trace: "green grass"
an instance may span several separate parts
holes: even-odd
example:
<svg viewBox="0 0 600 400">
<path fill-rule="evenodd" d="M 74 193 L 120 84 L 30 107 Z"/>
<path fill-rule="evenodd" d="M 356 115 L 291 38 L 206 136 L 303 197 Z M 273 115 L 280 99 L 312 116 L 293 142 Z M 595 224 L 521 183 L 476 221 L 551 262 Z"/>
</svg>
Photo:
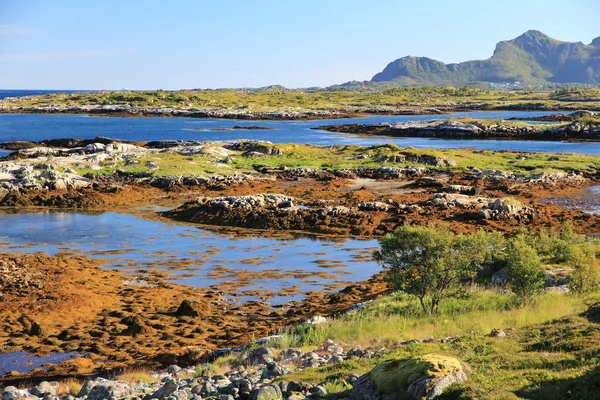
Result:
<svg viewBox="0 0 600 400">
<path fill-rule="evenodd" d="M 564 399 L 568 391 L 579 394 L 577 398 L 593 398 L 594 393 L 581 389 L 596 384 L 600 362 L 600 325 L 579 315 L 600 298 L 598 294 L 586 297 L 549 293 L 542 296 L 534 303 L 519 307 L 512 296 L 489 291 L 473 291 L 469 299 L 458 299 L 444 303 L 439 316 L 427 317 L 419 312 L 418 304 L 405 296 L 397 295 L 378 300 L 361 312 L 316 327 L 319 338 L 329 338 L 349 346 L 356 344 L 391 347 L 406 339 L 460 335 L 460 339 L 449 344 L 435 343 L 420 343 L 404 346 L 373 359 L 349 360 L 337 365 L 299 371 L 286 376 L 286 380 L 302 380 L 316 383 L 324 381 L 338 382 L 330 387 L 333 399 L 337 390 L 342 397 L 346 394 L 346 388 L 337 381 L 351 373 L 360 375 L 368 371 L 383 360 L 398 359 L 435 353 L 459 358 L 470 370 L 470 382 L 453 390 L 446 398 L 510 399 L 525 398 Z M 494 338 L 487 336 L 493 328 L 512 328 L 504 338 Z"/>
<path fill-rule="evenodd" d="M 600 89 L 573 89 L 565 93 L 520 91 L 513 92 L 485 90 L 466 87 L 462 88 L 446 87 L 390 88 L 383 85 L 379 90 L 376 85 L 357 92 L 358 87 L 351 90 L 321 90 L 309 93 L 297 90 L 266 90 L 260 91 L 220 90 L 144 91 L 139 92 L 125 91 L 110 91 L 68 94 L 55 94 L 28 97 L 9 104 L 16 106 L 74 105 L 104 105 L 125 104 L 136 107 L 165 107 L 223 109 L 246 108 L 251 111 L 315 109 L 342 109 L 357 110 L 375 106 L 437 106 L 453 104 L 471 103 L 485 105 L 490 108 L 509 105 L 524 105 L 533 103 L 572 109 L 581 108 L 581 99 L 586 99 L 586 106 L 597 107 L 600 103 Z"/>
<path fill-rule="evenodd" d="M 171 153 L 160 153 L 146 155 L 138 159 L 138 164 L 126 166 L 124 162 L 113 164 L 101 164 L 101 170 L 92 170 L 86 167 L 77 169 L 80 174 L 90 173 L 96 175 L 111 174 L 118 170 L 133 174 L 140 173 L 150 173 L 154 176 L 206 176 L 216 173 L 228 175 L 253 171 L 253 165 L 264 165 L 274 167 L 284 165 L 290 168 L 303 167 L 320 169 L 325 168 L 333 170 L 358 167 L 377 168 L 384 165 L 399 167 L 408 166 L 425 167 L 425 165 L 412 162 L 391 163 L 378 161 L 381 156 L 404 155 L 412 154 L 446 158 L 456 161 L 456 167 L 427 167 L 433 169 L 457 172 L 464 171 L 469 167 L 475 167 L 481 169 L 501 170 L 529 176 L 542 172 L 592 171 L 593 168 L 600 168 L 600 157 L 577 154 L 563 154 L 558 161 L 548 161 L 549 153 L 529 153 L 524 160 L 518 160 L 519 153 L 500 151 L 453 149 L 439 150 L 404 148 L 389 144 L 368 147 L 356 146 L 315 146 L 299 144 L 277 144 L 272 146 L 282 150 L 284 155 L 253 158 L 243 157 L 240 152 L 234 152 L 230 157 L 230 163 L 222 163 L 224 157 L 217 157 L 197 155 L 193 156 L 183 156 Z M 147 164 L 158 165 L 157 170 Z"/>
</svg>

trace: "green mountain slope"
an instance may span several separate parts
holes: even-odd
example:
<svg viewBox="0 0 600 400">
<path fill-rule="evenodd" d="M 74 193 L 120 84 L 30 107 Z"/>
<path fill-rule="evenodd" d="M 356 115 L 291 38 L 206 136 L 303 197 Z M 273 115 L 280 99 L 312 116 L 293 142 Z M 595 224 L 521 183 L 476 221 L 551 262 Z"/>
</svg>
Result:
<svg viewBox="0 0 600 400">
<path fill-rule="evenodd" d="M 493 54 L 489 59 L 451 64 L 447 64 L 430 58 L 409 56 L 398 59 L 388 64 L 384 70 L 373 77 L 371 82 L 393 82 L 399 85 L 415 85 L 466 84 L 480 82 L 512 82 L 517 81 L 530 84 L 573 83 L 600 84 L 600 37 L 593 40 L 591 44 L 564 42 L 549 37 L 538 31 L 531 30 L 512 40 L 499 42 Z"/>
</svg>

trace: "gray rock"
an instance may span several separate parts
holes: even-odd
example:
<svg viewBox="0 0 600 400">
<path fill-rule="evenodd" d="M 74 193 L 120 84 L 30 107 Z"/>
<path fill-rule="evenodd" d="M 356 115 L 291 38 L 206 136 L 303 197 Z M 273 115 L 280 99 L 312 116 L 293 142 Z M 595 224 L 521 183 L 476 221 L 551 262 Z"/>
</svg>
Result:
<svg viewBox="0 0 600 400">
<path fill-rule="evenodd" d="M 52 395 L 56 395 L 58 391 L 59 386 L 59 382 L 51 382 L 43 381 L 35 386 L 30 390 L 31 394 L 32 394 L 38 397 L 43 397 L 47 394 Z"/>
<path fill-rule="evenodd" d="M 426 400 L 434 399 L 440 396 L 446 388 L 454 384 L 466 382 L 467 378 L 466 374 L 462 371 L 458 371 L 442 377 L 432 378 L 425 378 L 412 383 L 408 388 L 408 392 L 416 399 L 428 399 Z"/>
<path fill-rule="evenodd" d="M 178 391 L 179 387 L 176 380 L 168 378 L 163 382 L 163 386 L 153 393 L 150 398 L 153 399 L 155 398 L 160 399 L 168 397 Z"/>
<path fill-rule="evenodd" d="M 264 346 L 260 346 L 250 351 L 248 355 L 248 360 L 251 365 L 267 364 L 273 361 L 273 351 L 269 348 Z"/>
<path fill-rule="evenodd" d="M 267 379 L 271 380 L 277 377 L 282 376 L 288 373 L 288 371 L 286 367 L 278 365 L 274 362 L 269 362 L 265 368 L 263 368 L 261 376 L 261 380 Z"/>
<path fill-rule="evenodd" d="M 249 398 L 251 400 L 278 400 L 283 399 L 282 393 L 278 385 L 266 385 L 254 390 L 251 394 Z"/>
<path fill-rule="evenodd" d="M 506 335 L 506 333 L 501 329 L 494 329 L 490 332 L 489 336 L 492 337 L 505 337 Z"/>
<path fill-rule="evenodd" d="M 105 381 L 95 385 L 90 391 L 87 397 L 87 400 L 117 400 L 131 395 L 133 391 L 131 387 L 128 383 L 121 381 Z"/>
</svg>

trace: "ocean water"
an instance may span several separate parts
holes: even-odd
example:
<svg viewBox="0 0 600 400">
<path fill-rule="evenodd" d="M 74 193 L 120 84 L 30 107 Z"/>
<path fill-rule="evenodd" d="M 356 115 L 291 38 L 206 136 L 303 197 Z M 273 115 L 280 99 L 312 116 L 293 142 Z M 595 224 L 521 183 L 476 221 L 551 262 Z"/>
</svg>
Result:
<svg viewBox="0 0 600 400">
<path fill-rule="evenodd" d="M 45 95 L 55 93 L 67 93 L 86 92 L 90 92 L 86 90 L 18 90 L 0 89 L 0 99 L 11 97 L 17 97 L 37 95 Z"/>
<path fill-rule="evenodd" d="M 5 142 L 19 140 L 32 141 L 57 138 L 92 138 L 100 136 L 133 141 L 145 141 L 171 139 L 182 140 L 219 140 L 252 139 L 269 141 L 275 143 L 304 143 L 322 145 L 350 144 L 367 145 L 393 143 L 403 147 L 411 146 L 418 148 L 463 148 L 539 152 L 556 152 L 600 155 L 600 143 L 578 143 L 510 140 L 460 140 L 429 138 L 398 138 L 356 135 L 330 132 L 312 129 L 319 126 L 347 123 L 373 123 L 415 120 L 448 119 L 450 115 L 420 116 L 374 116 L 359 118 L 332 120 L 290 121 L 259 121 L 183 118 L 106 117 L 75 115 L 0 114 L 0 142 Z M 499 111 L 489 112 L 454 113 L 453 116 L 469 115 L 476 118 L 507 119 L 513 117 L 532 117 L 551 114 L 546 112 Z M 226 130 L 237 126 L 252 126 L 252 124 L 270 128 L 266 130 Z"/>
<path fill-rule="evenodd" d="M 152 221 L 124 214 L 110 212 L 104 213 L 58 212 L 50 211 L 10 213 L 0 211 L 0 249 L 5 252 L 45 252 L 51 255 L 71 252 L 108 260 L 104 267 L 125 272 L 158 270 L 169 273 L 174 282 L 204 288 L 222 283 L 235 284 L 239 273 L 250 273 L 256 276 L 250 282 L 238 285 L 239 296 L 234 297 L 237 301 L 256 300 L 253 296 L 244 295 L 243 291 L 254 290 L 275 292 L 270 304 L 279 304 L 303 298 L 305 292 L 325 289 L 328 285 L 366 280 L 381 269 L 370 256 L 379 246 L 377 239 L 338 238 L 316 235 L 277 235 L 273 232 L 229 229 L 210 230 L 192 225 L 176 224 L 169 220 Z M 299 290 L 295 296 L 279 296 L 279 290 L 295 287 Z M 270 278 L 259 276 L 270 272 Z"/>
</svg>

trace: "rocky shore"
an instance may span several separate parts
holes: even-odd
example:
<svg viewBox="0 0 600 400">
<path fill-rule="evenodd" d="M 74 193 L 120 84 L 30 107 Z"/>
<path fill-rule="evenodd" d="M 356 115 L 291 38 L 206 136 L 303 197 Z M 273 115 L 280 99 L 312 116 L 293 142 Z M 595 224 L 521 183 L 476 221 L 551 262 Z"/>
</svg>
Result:
<svg viewBox="0 0 600 400">
<path fill-rule="evenodd" d="M 550 127 L 531 125 L 518 125 L 507 123 L 488 121 L 471 121 L 465 122 L 452 120 L 448 121 L 432 120 L 428 121 L 411 121 L 391 123 L 327 125 L 316 128 L 320 130 L 366 135 L 375 135 L 397 137 L 420 137 L 457 139 L 534 140 L 555 141 L 572 140 L 595 141 L 600 140 L 600 124 L 592 125 L 587 125 L 574 121 L 567 124 Z"/>
<path fill-rule="evenodd" d="M 77 390 L 71 389 L 72 393 L 65 393 L 67 388 L 59 381 L 42 381 L 36 385 L 22 389 L 10 385 L 3 389 L 3 400 L 23 399 L 68 400 L 84 399 L 93 400 L 144 399 L 197 400 L 206 399 L 233 400 L 326 399 L 328 394 L 326 387 L 330 384 L 341 381 L 347 386 L 350 399 L 365 400 L 380 398 L 386 395 L 386 388 L 377 381 L 381 366 L 375 368 L 371 373 L 360 376 L 351 373 L 314 383 L 285 379 L 290 373 L 327 366 L 334 367 L 342 362 L 381 358 L 391 351 L 382 346 L 363 349 L 359 346 L 348 348 L 327 339 L 318 347 L 306 352 L 297 348 L 275 349 L 267 344 L 277 344 L 277 336 L 257 340 L 255 345 L 223 350 L 219 355 L 233 357 L 235 366 L 219 372 L 212 364 L 200 364 L 196 367 L 180 367 L 172 364 L 162 371 L 143 373 L 146 382 L 123 380 L 129 376 L 124 374 L 121 379 L 94 378 L 86 380 Z M 416 369 L 410 385 L 405 388 L 408 398 L 419 399 L 425 397 L 433 399 L 454 383 L 467 381 L 466 368 L 455 358 L 433 354 L 423 356 L 405 360 L 408 364 L 406 370 Z M 461 338 L 457 336 L 439 339 L 429 338 L 424 343 L 441 343 L 448 344 Z M 436 372 L 435 377 L 430 376 L 426 371 L 438 369 L 443 362 L 444 367 Z M 406 346 L 422 342 L 419 340 L 410 340 L 399 345 Z"/>
<path fill-rule="evenodd" d="M 0 113 L 9 114 L 13 113 L 38 114 L 84 114 L 110 116 L 163 117 L 212 118 L 250 120 L 303 120 L 348 118 L 363 114 L 388 115 L 431 115 L 444 113 L 440 109 L 425 107 L 394 107 L 390 106 L 370 107 L 344 107 L 333 109 L 324 109 L 310 108 L 306 109 L 292 108 L 281 110 L 259 111 L 251 110 L 247 107 L 205 108 L 179 107 L 153 107 L 139 108 L 128 104 L 94 105 L 64 105 L 60 104 L 37 106 L 17 106 L 11 104 L 11 99 L 2 99 L 0 103 Z"/>
</svg>

